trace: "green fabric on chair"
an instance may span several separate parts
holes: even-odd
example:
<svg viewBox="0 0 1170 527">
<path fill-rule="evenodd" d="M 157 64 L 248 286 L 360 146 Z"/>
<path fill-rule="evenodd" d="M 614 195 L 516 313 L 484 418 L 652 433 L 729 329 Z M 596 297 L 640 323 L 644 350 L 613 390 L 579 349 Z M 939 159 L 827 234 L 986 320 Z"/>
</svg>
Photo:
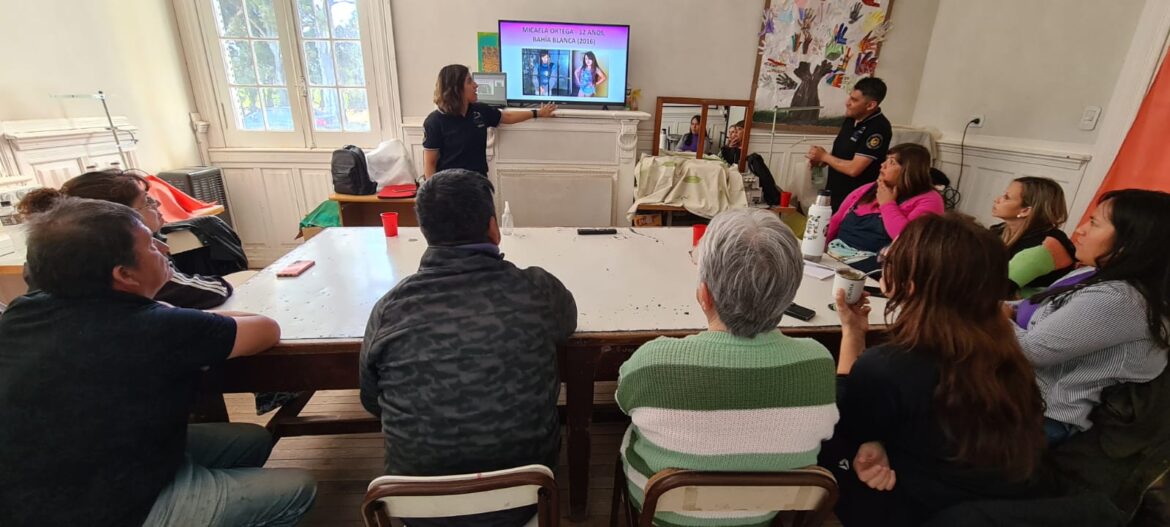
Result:
<svg viewBox="0 0 1170 527">
<path fill-rule="evenodd" d="M 1019 293 L 1021 298 L 1027 298 L 1044 288 L 1024 288 L 1028 284 L 1038 278 L 1054 271 L 1056 267 L 1052 254 L 1042 245 L 1023 250 L 1016 254 L 1009 262 L 1009 279 L 1020 289 Z"/>
<path fill-rule="evenodd" d="M 340 215 L 340 207 L 338 202 L 331 200 L 326 200 L 320 204 L 300 221 L 300 228 L 319 227 L 324 228 L 341 226 Z"/>
</svg>

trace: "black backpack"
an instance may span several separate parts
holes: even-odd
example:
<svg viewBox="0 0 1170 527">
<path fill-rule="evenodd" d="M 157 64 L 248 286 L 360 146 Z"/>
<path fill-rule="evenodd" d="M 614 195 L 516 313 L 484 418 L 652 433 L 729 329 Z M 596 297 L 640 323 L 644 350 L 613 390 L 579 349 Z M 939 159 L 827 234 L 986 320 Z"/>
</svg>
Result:
<svg viewBox="0 0 1170 527">
<path fill-rule="evenodd" d="M 370 195 L 376 192 L 376 183 L 370 180 L 365 155 L 361 148 L 353 145 L 348 145 L 332 152 L 331 169 L 333 180 L 334 192 L 342 194 L 359 195 Z"/>
<path fill-rule="evenodd" d="M 763 201 L 770 206 L 777 206 L 780 202 L 780 192 L 776 185 L 773 177 L 763 158 L 758 153 L 753 153 L 747 157 L 746 164 L 746 168 L 753 174 L 759 178 Z"/>
</svg>

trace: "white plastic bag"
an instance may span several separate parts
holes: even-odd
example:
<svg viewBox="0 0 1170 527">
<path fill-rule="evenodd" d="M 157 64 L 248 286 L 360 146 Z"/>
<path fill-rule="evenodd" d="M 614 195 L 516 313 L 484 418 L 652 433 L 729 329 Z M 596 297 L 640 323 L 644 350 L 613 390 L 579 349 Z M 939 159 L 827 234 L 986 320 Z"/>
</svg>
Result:
<svg viewBox="0 0 1170 527">
<path fill-rule="evenodd" d="M 368 170 L 371 181 L 377 183 L 378 190 L 391 185 L 406 185 L 416 183 L 417 178 L 413 164 L 402 141 L 397 139 L 390 139 L 379 144 L 377 148 L 367 153 L 366 158 Z"/>
</svg>

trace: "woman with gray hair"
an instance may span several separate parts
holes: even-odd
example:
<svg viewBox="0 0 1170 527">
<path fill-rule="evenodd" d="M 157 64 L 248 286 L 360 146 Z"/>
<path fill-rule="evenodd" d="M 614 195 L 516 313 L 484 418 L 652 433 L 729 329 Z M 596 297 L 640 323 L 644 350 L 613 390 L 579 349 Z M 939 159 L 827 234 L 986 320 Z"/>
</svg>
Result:
<svg viewBox="0 0 1170 527">
<path fill-rule="evenodd" d="M 791 304 L 802 279 L 803 267 L 799 243 L 791 231 L 773 214 L 759 209 L 732 209 L 715 217 L 698 247 L 699 281 L 696 298 L 708 321 L 708 330 L 685 338 L 660 338 L 642 345 L 621 368 L 616 402 L 633 420 L 623 440 L 621 455 L 632 501 L 640 510 L 646 481 L 658 471 L 668 468 L 714 471 L 781 471 L 815 464 L 821 441 L 830 437 L 838 416 L 835 401 L 835 365 L 827 348 L 810 339 L 793 339 L 776 330 L 785 309 Z M 726 519 L 661 512 L 655 523 L 690 526 L 715 525 L 754 525 L 769 521 L 774 513 L 746 516 L 739 512 Z"/>
</svg>

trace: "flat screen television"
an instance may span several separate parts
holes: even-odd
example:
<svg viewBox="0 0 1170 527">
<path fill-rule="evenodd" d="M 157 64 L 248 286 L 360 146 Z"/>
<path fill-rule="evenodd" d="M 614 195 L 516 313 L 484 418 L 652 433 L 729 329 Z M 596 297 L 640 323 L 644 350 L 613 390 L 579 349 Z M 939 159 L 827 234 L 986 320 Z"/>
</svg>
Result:
<svg viewBox="0 0 1170 527">
<path fill-rule="evenodd" d="M 576 104 L 624 105 L 628 70 L 629 26 L 501 20 L 499 26 L 501 69 L 507 76 L 507 98 L 509 102 L 552 102 Z"/>
</svg>

